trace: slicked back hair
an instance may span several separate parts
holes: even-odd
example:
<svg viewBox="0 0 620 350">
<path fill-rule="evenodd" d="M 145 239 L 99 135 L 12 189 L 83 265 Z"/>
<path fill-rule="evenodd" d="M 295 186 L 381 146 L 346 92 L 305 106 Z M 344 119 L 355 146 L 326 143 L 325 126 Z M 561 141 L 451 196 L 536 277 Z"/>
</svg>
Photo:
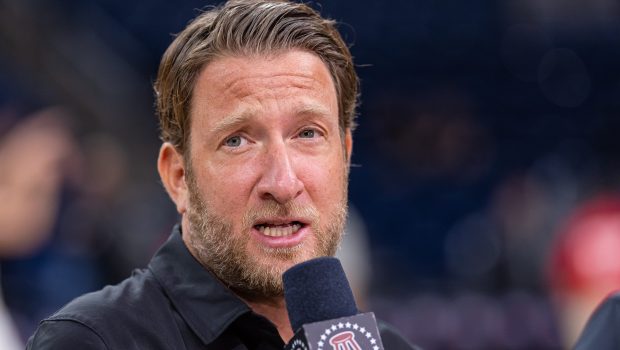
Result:
<svg viewBox="0 0 620 350">
<path fill-rule="evenodd" d="M 162 141 L 171 143 L 185 155 L 189 139 L 191 102 L 196 79 L 205 65 L 217 58 L 226 56 L 245 57 L 273 54 L 293 49 L 298 49 L 310 52 L 318 56 L 326 65 L 333 79 L 337 95 L 339 112 L 339 125 L 341 133 L 354 127 L 359 84 L 350 52 L 335 26 L 335 22 L 321 17 L 319 13 L 305 4 L 276 0 L 231 0 L 222 5 L 201 13 L 179 34 L 165 52 L 161 61 L 155 86 L 158 114 Z"/>
</svg>

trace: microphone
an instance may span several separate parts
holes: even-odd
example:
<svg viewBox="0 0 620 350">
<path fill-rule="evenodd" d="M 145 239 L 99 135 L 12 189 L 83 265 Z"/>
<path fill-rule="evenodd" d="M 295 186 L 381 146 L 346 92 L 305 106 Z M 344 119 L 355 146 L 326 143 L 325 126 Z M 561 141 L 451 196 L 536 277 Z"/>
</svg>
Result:
<svg viewBox="0 0 620 350">
<path fill-rule="evenodd" d="M 321 257 L 298 264 L 292 267 L 283 274 L 284 293 L 289 317 L 295 336 L 285 345 L 285 350 L 384 350 L 373 312 L 359 313 L 349 284 L 339 259 L 328 257 Z"/>
</svg>

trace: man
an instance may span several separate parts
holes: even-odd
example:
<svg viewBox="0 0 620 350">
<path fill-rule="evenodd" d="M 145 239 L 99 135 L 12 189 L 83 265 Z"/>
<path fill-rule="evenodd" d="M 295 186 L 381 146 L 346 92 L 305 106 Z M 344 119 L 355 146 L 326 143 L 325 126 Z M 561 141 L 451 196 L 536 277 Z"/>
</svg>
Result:
<svg viewBox="0 0 620 350">
<path fill-rule="evenodd" d="M 358 82 L 350 53 L 331 21 L 322 18 L 307 5 L 272 0 L 268 1 L 232 1 L 200 15 L 174 41 L 163 56 L 155 86 L 163 144 L 159 152 L 158 169 L 163 183 L 181 216 L 181 222 L 148 266 L 120 284 L 77 299 L 43 322 L 29 343 L 31 349 L 58 349 L 70 346 L 86 349 L 281 349 L 293 334 L 283 300 L 282 273 L 294 264 L 316 257 L 334 254 L 343 232 L 347 205 L 347 183 Z M 384 327 L 383 334 L 387 349 L 410 347 L 403 340 Z"/>
</svg>

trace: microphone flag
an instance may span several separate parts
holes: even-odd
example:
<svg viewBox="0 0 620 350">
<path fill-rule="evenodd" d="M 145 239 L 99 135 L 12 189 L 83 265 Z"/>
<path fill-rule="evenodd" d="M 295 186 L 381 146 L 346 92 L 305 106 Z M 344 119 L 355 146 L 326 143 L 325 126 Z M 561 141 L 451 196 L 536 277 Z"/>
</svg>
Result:
<svg viewBox="0 0 620 350">
<path fill-rule="evenodd" d="M 305 324 L 297 331 L 295 335 L 286 345 L 285 350 L 384 350 L 379 333 L 374 313 L 368 312 L 350 316 Z"/>
</svg>

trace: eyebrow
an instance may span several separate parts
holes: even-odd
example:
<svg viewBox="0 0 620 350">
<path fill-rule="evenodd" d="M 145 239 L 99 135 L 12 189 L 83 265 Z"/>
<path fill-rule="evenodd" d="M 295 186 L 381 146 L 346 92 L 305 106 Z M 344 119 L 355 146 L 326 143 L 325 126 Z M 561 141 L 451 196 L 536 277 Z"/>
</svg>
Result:
<svg viewBox="0 0 620 350">
<path fill-rule="evenodd" d="M 237 114 L 232 114 L 217 122 L 210 131 L 214 134 L 218 134 L 230 129 L 232 129 L 247 122 L 250 118 L 257 113 L 253 110 L 247 110 Z M 323 119 L 327 119 L 331 113 L 324 107 L 316 104 L 306 104 L 300 107 L 295 114 L 297 116 L 315 116 Z"/>
<path fill-rule="evenodd" d="M 244 124 L 254 113 L 251 111 L 246 111 L 239 114 L 235 114 L 228 116 L 221 120 L 217 122 L 211 131 L 214 134 L 218 134 L 225 131 L 240 125 Z"/>
<path fill-rule="evenodd" d="M 297 115 L 303 115 L 318 116 L 323 118 L 327 118 L 330 114 L 328 110 L 322 106 L 315 104 L 308 104 L 301 107 L 297 113 Z"/>
</svg>

